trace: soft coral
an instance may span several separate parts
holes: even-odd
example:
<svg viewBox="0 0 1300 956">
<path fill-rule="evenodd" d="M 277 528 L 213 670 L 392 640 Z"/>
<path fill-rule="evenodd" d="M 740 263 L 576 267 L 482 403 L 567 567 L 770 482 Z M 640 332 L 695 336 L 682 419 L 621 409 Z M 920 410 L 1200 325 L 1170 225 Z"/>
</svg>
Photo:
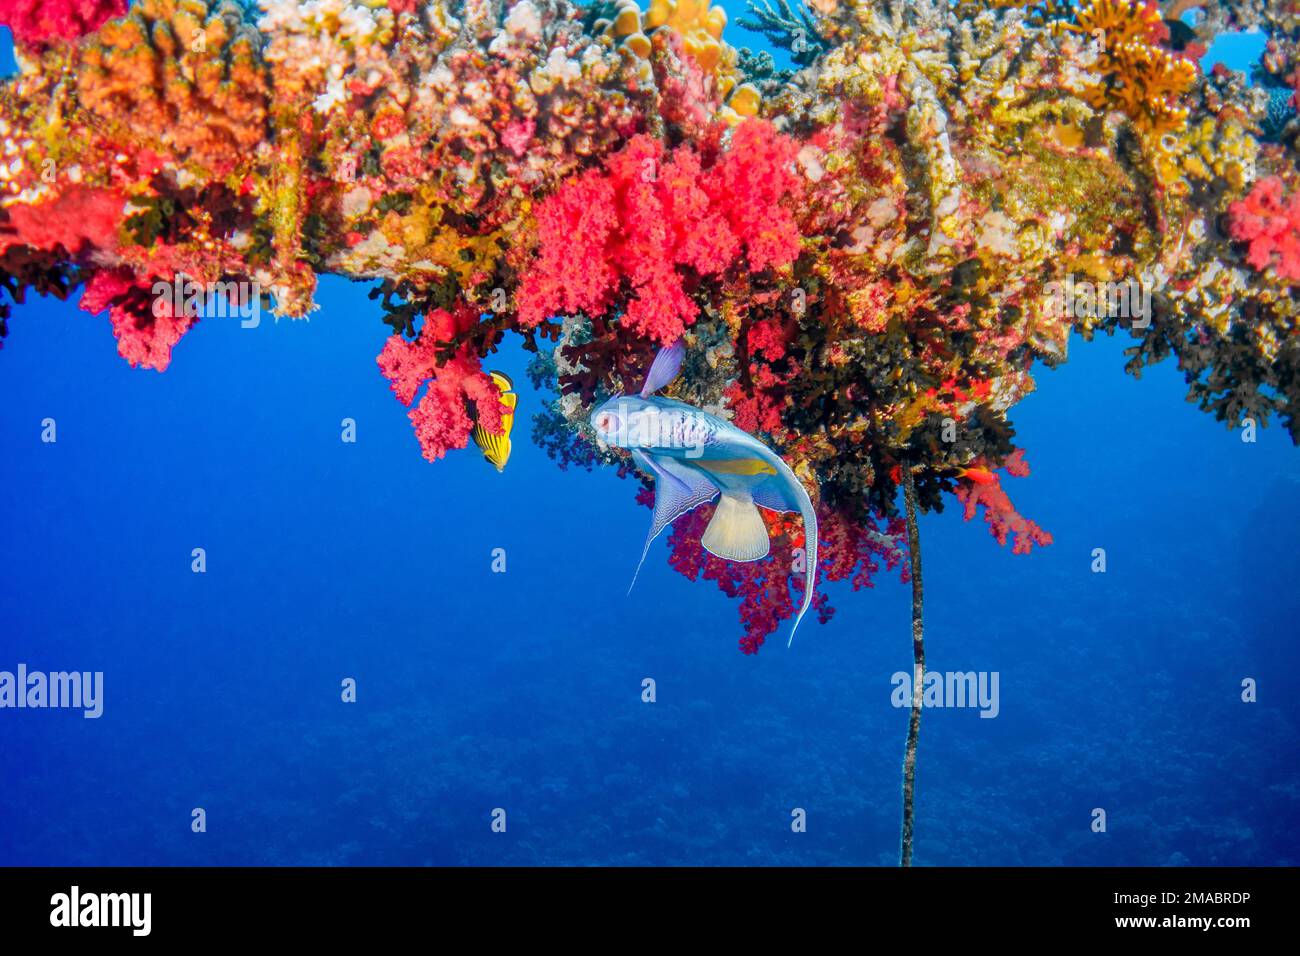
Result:
<svg viewBox="0 0 1300 956">
<path fill-rule="evenodd" d="M 681 516 L 673 525 L 669 539 L 670 567 L 694 582 L 700 577 L 713 581 L 728 597 L 740 599 L 739 615 L 745 632 L 738 645 L 743 653 L 754 654 L 783 621 L 791 618 L 804 590 L 804 575 L 795 558 L 802 559 L 805 538 L 799 516 L 761 511 L 769 530 L 771 545 L 770 555 L 760 561 L 744 563 L 723 560 L 707 552 L 699 542 L 715 510 L 710 503 Z M 821 506 L 818 510 L 819 543 L 818 582 L 849 580 L 854 590 L 872 586 L 872 576 L 880 570 L 880 561 L 890 570 L 904 563 L 901 522 L 889 521 L 881 528 L 872 520 L 857 521 L 838 511 Z M 835 613 L 826 594 L 818 592 L 812 601 L 823 624 Z M 653 496 L 648 493 L 637 496 L 642 503 L 651 504 Z"/>
<path fill-rule="evenodd" d="M 120 355 L 133 366 L 165 371 L 169 365 L 173 348 L 194 323 L 194 316 L 172 314 L 169 297 L 158 297 L 153 294 L 151 284 L 140 284 L 128 268 L 98 271 L 88 280 L 80 305 L 81 309 L 93 315 L 108 310 Z"/>
<path fill-rule="evenodd" d="M 972 520 L 980 506 L 984 508 L 984 519 L 999 544 L 1005 546 L 1009 535 L 1014 535 L 1012 551 L 1017 554 L 1028 554 L 1034 545 L 1045 546 L 1052 543 L 1052 535 L 1018 513 L 999 481 L 995 479 L 986 483 L 961 483 L 954 494 L 963 505 L 965 520 Z M 1023 459 L 1023 450 L 1017 449 L 1003 463 L 1008 473 L 1016 478 L 1029 475 L 1029 466 Z"/>
<path fill-rule="evenodd" d="M 630 328 L 665 345 L 675 340 L 698 315 L 698 307 L 686 289 L 689 276 L 716 275 L 742 262 L 753 273 L 794 261 L 799 251 L 799 232 L 789 207 L 802 191 L 802 180 L 793 170 L 794 143 L 763 121 L 750 120 L 735 129 L 730 150 L 719 154 L 683 145 L 668 153 L 656 138 L 640 134 L 607 160 L 603 169 L 589 171 L 565 183 L 537 209 L 539 251 L 520 278 L 519 321 L 527 328 L 538 324 L 553 314 L 582 312 L 595 317 L 617 309 Z"/>
<path fill-rule="evenodd" d="M 1251 265 L 1260 270 L 1273 266 L 1281 279 L 1300 282 L 1300 191 L 1285 197 L 1283 181 L 1278 177 L 1268 177 L 1259 181 L 1245 198 L 1231 204 L 1229 208 L 1229 226 L 1233 239 L 1250 243 L 1247 258 Z"/>
<path fill-rule="evenodd" d="M 429 384 L 423 396 L 409 414 L 425 458 L 430 461 L 439 460 L 448 450 L 466 447 L 475 422 L 468 411 L 472 405 L 477 420 L 489 431 L 500 432 L 505 408 L 500 401 L 499 391 L 488 375 L 482 371 L 479 358 L 469 345 L 462 346 L 450 358 L 445 355 L 446 345 L 470 329 L 478 321 L 479 313 L 473 306 L 463 303 L 450 311 L 438 309 L 429 313 L 416 339 L 411 342 L 396 333 L 388 339 L 377 361 L 398 399 L 410 407 L 422 385 Z"/>
</svg>

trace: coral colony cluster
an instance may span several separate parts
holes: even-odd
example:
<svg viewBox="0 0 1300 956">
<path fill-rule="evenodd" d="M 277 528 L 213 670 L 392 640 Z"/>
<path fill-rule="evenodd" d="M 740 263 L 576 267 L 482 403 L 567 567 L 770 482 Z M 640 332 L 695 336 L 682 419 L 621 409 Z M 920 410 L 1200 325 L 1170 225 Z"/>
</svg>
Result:
<svg viewBox="0 0 1300 956">
<path fill-rule="evenodd" d="M 8 297 L 81 292 L 84 311 L 108 314 L 124 359 L 161 372 L 198 314 L 152 292 L 158 280 L 255 284 L 282 317 L 307 317 L 320 273 L 370 280 L 392 333 L 378 360 L 430 461 L 467 445 L 472 432 L 501 434 L 512 412 L 482 362 L 511 331 L 535 354 L 530 376 L 557 394 L 533 420 L 533 439 L 563 466 L 607 464 L 636 477 L 629 459 L 597 442 L 586 421 L 595 402 L 638 389 L 657 348 L 684 337 L 687 363 L 669 394 L 732 420 L 777 450 L 815 495 L 823 540 L 819 579 L 867 586 L 878 569 L 906 566 L 897 491 L 906 468 L 924 509 L 939 509 L 948 494 L 1018 553 L 1052 538 L 1016 511 L 1001 482 L 1029 472 L 1007 414 L 1033 387 L 1033 365 L 1064 362 L 1070 333 L 1131 332 L 1131 371 L 1174 355 L 1195 403 L 1233 428 L 1279 419 L 1296 438 L 1300 205 L 1295 97 L 1300 77 L 1300 2 L 889 0 L 756 0 L 746 24 L 790 54 L 791 69 L 726 42 L 727 14 L 706 0 L 599 0 L 305 0 L 0 0 L 0 21 L 12 26 L 20 68 L 0 98 L 0 264 Z M 755 652 L 801 598 L 801 522 L 771 513 L 772 555 L 752 565 L 721 561 L 698 546 L 708 506 L 679 518 L 670 536 L 671 566 L 740 599 L 745 652 Z M 1269 38 L 1253 77 L 1197 65 L 1216 33 L 1254 27 Z M 1144 308 L 1113 292 L 1140 286 Z"/>
</svg>

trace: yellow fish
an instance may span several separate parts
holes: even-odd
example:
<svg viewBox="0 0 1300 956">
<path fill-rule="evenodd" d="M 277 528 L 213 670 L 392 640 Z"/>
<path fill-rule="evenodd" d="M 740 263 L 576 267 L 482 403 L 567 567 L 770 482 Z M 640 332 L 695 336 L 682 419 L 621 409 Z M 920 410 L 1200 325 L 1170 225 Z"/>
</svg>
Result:
<svg viewBox="0 0 1300 956">
<path fill-rule="evenodd" d="M 499 435 L 490 432 L 479 424 L 475 424 L 472 433 L 473 440 L 488 462 L 495 466 L 498 472 L 502 472 L 510 456 L 512 446 L 510 438 L 518 395 L 512 391 L 513 383 L 504 373 L 494 371 L 489 373 L 494 383 L 501 393 L 501 402 L 510 410 L 502 413 L 502 431 Z"/>
<path fill-rule="evenodd" d="M 695 462 L 696 467 L 715 474 L 741 475 L 745 476 L 768 475 L 778 475 L 777 470 L 769 464 L 759 459 L 720 459 L 707 461 L 701 460 Z"/>
</svg>

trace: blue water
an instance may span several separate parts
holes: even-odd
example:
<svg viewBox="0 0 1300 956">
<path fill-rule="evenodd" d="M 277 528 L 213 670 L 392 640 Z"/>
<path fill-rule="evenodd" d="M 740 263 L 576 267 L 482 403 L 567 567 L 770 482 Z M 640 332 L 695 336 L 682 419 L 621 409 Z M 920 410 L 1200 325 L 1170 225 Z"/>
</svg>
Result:
<svg viewBox="0 0 1300 956">
<path fill-rule="evenodd" d="M 491 362 L 520 383 L 515 455 L 501 476 L 470 450 L 428 465 L 374 361 L 387 331 L 361 285 L 326 278 L 310 322 L 203 321 L 182 341 L 166 374 L 131 369 L 117 357 L 108 321 L 44 300 L 19 308 L 0 358 L 0 427 L 5 499 L 0 515 L 0 669 L 104 671 L 104 716 L 89 721 L 73 710 L 0 710 L 0 864 L 894 864 L 897 859 L 900 766 L 907 713 L 891 706 L 891 674 L 910 669 L 909 590 L 883 571 L 871 592 L 830 587 L 838 612 L 829 625 L 805 624 L 793 649 L 774 639 L 755 658 L 739 654 L 736 608 L 709 583 L 693 585 L 669 570 L 662 541 L 651 553 L 633 598 L 624 595 L 650 517 L 613 473 L 561 472 L 527 441 L 527 419 L 541 397 L 526 384 L 524 354 L 511 345 Z M 1053 546 L 1015 557 L 954 508 L 922 519 L 929 667 L 1000 673 L 1000 716 L 953 708 L 924 712 L 918 777 L 916 862 L 923 864 L 1300 864 L 1300 652 L 1297 648 L 1300 455 L 1276 425 L 1250 445 L 1185 403 L 1178 370 L 1164 364 L 1137 381 L 1123 374 L 1120 339 L 1075 346 L 1013 416 L 1034 474 L 1006 483 L 1020 509 L 1055 535 Z M 56 419 L 58 443 L 41 443 L 42 419 Z M 1241 701 L 1242 679 L 1258 681 L 1258 702 Z M 191 572 L 192 548 L 206 550 L 207 573 Z M 792 809 L 807 811 L 807 833 L 791 832 Z M 340 440 L 342 419 L 357 421 L 358 442 Z M 1107 550 L 1107 573 L 1090 572 L 1096 547 Z M 506 549 L 507 572 L 491 572 L 494 548 Z M 645 677 L 657 681 L 657 702 L 641 702 Z M 357 681 L 356 703 L 341 701 L 343 679 Z M 191 832 L 193 809 L 206 811 L 207 832 Z M 506 810 L 506 833 L 491 831 L 493 809 Z M 1106 810 L 1107 832 L 1092 832 L 1093 809 Z"/>
</svg>

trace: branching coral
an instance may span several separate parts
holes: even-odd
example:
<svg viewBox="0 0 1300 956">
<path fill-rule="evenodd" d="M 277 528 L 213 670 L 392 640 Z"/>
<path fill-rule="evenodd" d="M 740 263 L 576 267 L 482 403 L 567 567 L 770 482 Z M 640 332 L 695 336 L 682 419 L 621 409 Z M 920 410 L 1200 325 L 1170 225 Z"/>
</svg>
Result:
<svg viewBox="0 0 1300 956">
<path fill-rule="evenodd" d="M 818 22 L 808 10 L 795 9 L 788 0 L 776 0 L 775 6 L 768 0 L 748 0 L 750 16 L 739 19 L 740 25 L 765 35 L 773 44 L 790 52 L 795 63 L 804 66 L 812 64 L 820 54 L 826 51 L 829 45 L 822 37 Z"/>
</svg>

